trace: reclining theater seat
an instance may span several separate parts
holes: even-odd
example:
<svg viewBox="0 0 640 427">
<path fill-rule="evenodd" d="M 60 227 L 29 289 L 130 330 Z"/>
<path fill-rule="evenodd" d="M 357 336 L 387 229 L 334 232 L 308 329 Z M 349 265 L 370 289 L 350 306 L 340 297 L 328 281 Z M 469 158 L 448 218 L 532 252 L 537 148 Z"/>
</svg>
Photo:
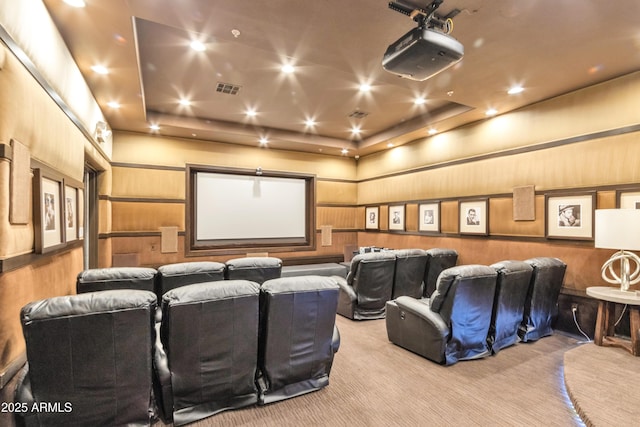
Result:
<svg viewBox="0 0 640 427">
<path fill-rule="evenodd" d="M 188 262 L 169 264 L 158 267 L 157 271 L 156 288 L 159 301 L 166 292 L 175 288 L 187 285 L 205 282 L 224 280 L 225 264 L 219 262 L 204 261 L 200 262 Z"/>
<path fill-rule="evenodd" d="M 230 280 L 239 279 L 252 281 L 261 284 L 268 280 L 281 277 L 282 262 L 279 258 L 271 257 L 246 257 L 233 259 L 226 261 L 225 279 Z"/>
<path fill-rule="evenodd" d="M 524 261 L 533 267 L 533 272 L 524 309 L 524 317 L 519 330 L 519 335 L 522 342 L 534 341 L 545 336 L 553 334 L 553 326 L 557 317 L 558 308 L 557 303 L 566 270 L 566 264 L 559 259 L 548 257 L 536 257 Z"/>
<path fill-rule="evenodd" d="M 76 292 L 79 294 L 89 292 L 105 290 L 126 289 L 130 289 L 145 290 L 155 292 L 155 277 L 157 272 L 154 268 L 136 267 L 112 267 L 110 268 L 101 268 L 84 270 L 78 274 L 76 282 Z"/>
<path fill-rule="evenodd" d="M 18 425 L 34 426 L 39 425 L 81 426 L 149 425 L 154 416 L 152 375 L 153 319 L 156 308 L 156 296 L 153 292 L 133 290 L 109 290 L 77 295 L 55 297 L 27 304 L 21 311 L 21 320 L 26 346 L 28 362 L 24 377 L 19 380 L 16 390 L 16 400 L 31 409 L 34 403 L 60 402 L 59 409 L 16 414 Z"/>
<path fill-rule="evenodd" d="M 260 391 L 259 404 L 263 405 L 297 396 L 318 390 L 329 384 L 329 376 L 334 356 L 340 346 L 339 335 L 335 322 L 339 289 L 334 279 L 324 276 L 300 276 L 269 280 L 262 285 L 260 306 L 259 369 L 258 385 Z"/>
<path fill-rule="evenodd" d="M 530 265 L 522 261 L 507 260 L 491 265 L 498 273 L 491 323 L 487 340 L 493 353 L 498 353 L 500 349 L 513 345 L 519 341 L 518 330 L 522 322 L 525 302 L 533 270 Z"/>
<path fill-rule="evenodd" d="M 382 252 L 359 254 L 352 259 L 349 272 L 346 279 L 337 276 L 333 276 L 340 288 L 337 313 L 345 317 L 355 320 L 380 319 L 385 317 L 385 302 L 391 299 L 392 295 L 396 256 L 392 251 Z"/>
<path fill-rule="evenodd" d="M 421 249 L 404 249 L 392 251 L 396 256 L 395 272 L 393 286 L 392 299 L 402 296 L 408 296 L 416 298 L 422 298 L 424 291 L 424 278 L 427 259 L 427 252 Z"/>
<path fill-rule="evenodd" d="M 481 358 L 491 354 L 487 342 L 497 275 L 495 269 L 481 265 L 461 265 L 444 270 L 439 277 L 436 289 L 430 299 L 418 299 L 402 296 L 395 300 L 387 302 L 387 310 L 386 325 L 388 338 L 393 343 L 440 364 L 450 365 L 462 360 Z"/>
<path fill-rule="evenodd" d="M 452 249 L 436 248 L 431 248 L 426 251 L 427 255 L 427 261 L 424 274 L 424 297 L 429 298 L 436 288 L 436 284 L 440 273 L 444 270 L 455 266 L 458 259 L 458 252 Z"/>
<path fill-rule="evenodd" d="M 257 283 L 244 280 L 228 280 L 187 285 L 171 290 L 164 294 L 162 301 L 162 320 L 156 340 L 155 365 L 159 386 L 157 391 L 163 419 L 177 426 L 205 418 L 226 410 L 239 408 L 255 404 L 259 398 L 255 380 L 258 353 L 259 287 Z"/>
</svg>

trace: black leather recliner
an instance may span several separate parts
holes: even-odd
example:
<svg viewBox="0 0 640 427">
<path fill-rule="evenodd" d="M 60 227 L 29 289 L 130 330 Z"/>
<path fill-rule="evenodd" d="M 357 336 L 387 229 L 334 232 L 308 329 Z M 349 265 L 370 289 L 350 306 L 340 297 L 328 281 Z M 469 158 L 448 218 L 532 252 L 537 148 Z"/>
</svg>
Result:
<svg viewBox="0 0 640 427">
<path fill-rule="evenodd" d="M 530 265 L 522 261 L 508 260 L 491 265 L 498 273 L 491 323 L 487 340 L 493 354 L 498 353 L 501 349 L 517 343 L 520 339 L 518 335 L 518 329 L 523 320 L 524 306 L 533 270 Z"/>
<path fill-rule="evenodd" d="M 380 319 L 385 317 L 385 303 L 392 297 L 396 255 L 390 251 L 372 253 L 358 254 L 352 259 L 349 272 L 346 279 L 336 276 L 332 276 L 337 282 L 340 288 L 337 313 L 345 317 L 355 320 Z"/>
<path fill-rule="evenodd" d="M 196 421 L 226 410 L 244 407 L 257 403 L 258 391 L 255 381 L 258 351 L 259 297 L 260 288 L 257 283 L 244 280 L 207 282 L 179 287 L 165 293 L 162 300 L 162 321 L 159 327 L 160 331 L 156 340 L 155 363 L 158 387 L 157 391 L 163 419 L 177 426 Z"/>
<path fill-rule="evenodd" d="M 436 288 L 436 284 L 440 273 L 444 270 L 455 266 L 458 259 L 458 252 L 452 249 L 438 248 L 433 248 L 426 250 L 427 260 L 424 275 L 424 291 L 423 296 L 429 298 Z"/>
<path fill-rule="evenodd" d="M 261 284 L 268 280 L 281 277 L 282 263 L 281 259 L 273 257 L 246 257 L 233 259 L 226 261 L 225 279 L 230 280 L 234 280 L 239 279 L 252 281 Z"/>
<path fill-rule="evenodd" d="M 419 299 L 403 296 L 387 303 L 386 325 L 388 338 L 393 343 L 440 364 L 451 365 L 460 360 L 475 359 L 491 355 L 487 342 L 497 275 L 495 269 L 481 265 L 463 265 L 447 269 L 440 274 L 436 289 L 430 299 Z"/>
<path fill-rule="evenodd" d="M 156 288 L 159 300 L 160 302 L 163 294 L 168 291 L 182 286 L 205 282 L 224 280 L 225 267 L 224 263 L 209 261 L 203 261 L 199 262 L 188 262 L 169 264 L 158 267 L 156 281 Z"/>
<path fill-rule="evenodd" d="M 529 342 L 553 334 L 553 328 L 558 312 L 557 304 L 566 269 L 566 264 L 558 258 L 546 257 L 536 257 L 524 261 L 533 267 L 533 271 L 524 308 L 524 318 L 519 330 L 519 335 L 522 342 Z"/>
<path fill-rule="evenodd" d="M 140 267 L 112 267 L 108 268 L 103 268 L 89 269 L 82 271 L 77 275 L 76 284 L 76 293 L 80 294 L 82 293 L 106 290 L 127 289 L 145 290 L 155 292 L 156 270 L 152 268 Z"/>
<path fill-rule="evenodd" d="M 392 299 L 402 296 L 408 296 L 416 298 L 421 298 L 424 293 L 424 282 L 425 270 L 428 256 L 425 250 L 419 249 L 402 249 L 392 251 L 396 256 L 394 279 L 393 286 Z"/>
<path fill-rule="evenodd" d="M 111 290 L 76 295 L 56 297 L 27 304 L 21 311 L 21 321 L 26 344 L 28 365 L 16 389 L 16 401 L 30 409 L 39 403 L 58 405 L 54 408 L 15 414 L 18 425 L 35 426 L 81 426 L 150 425 L 154 412 L 152 378 L 152 352 L 154 337 L 154 315 L 156 307 L 156 295 L 149 291 L 125 290 Z"/>
<path fill-rule="evenodd" d="M 269 280 L 261 286 L 260 319 L 261 328 L 259 342 L 259 377 L 257 382 L 260 390 L 259 404 L 266 404 L 290 398 L 318 390 L 328 385 L 330 372 L 334 356 L 340 345 L 339 335 L 335 322 L 339 289 L 334 279 L 324 276 L 301 276 Z"/>
</svg>

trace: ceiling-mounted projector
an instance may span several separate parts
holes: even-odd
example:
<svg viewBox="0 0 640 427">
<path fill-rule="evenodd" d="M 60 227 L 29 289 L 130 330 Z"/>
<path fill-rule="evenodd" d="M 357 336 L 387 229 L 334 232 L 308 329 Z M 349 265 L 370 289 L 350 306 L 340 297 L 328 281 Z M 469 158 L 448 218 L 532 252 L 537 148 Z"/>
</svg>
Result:
<svg viewBox="0 0 640 427">
<path fill-rule="evenodd" d="M 464 48 L 462 44 L 452 37 L 440 31 L 420 26 L 410 31 L 387 48 L 382 61 L 383 68 L 387 71 L 412 80 L 423 81 L 448 68 L 461 60 L 464 54 Z"/>
</svg>

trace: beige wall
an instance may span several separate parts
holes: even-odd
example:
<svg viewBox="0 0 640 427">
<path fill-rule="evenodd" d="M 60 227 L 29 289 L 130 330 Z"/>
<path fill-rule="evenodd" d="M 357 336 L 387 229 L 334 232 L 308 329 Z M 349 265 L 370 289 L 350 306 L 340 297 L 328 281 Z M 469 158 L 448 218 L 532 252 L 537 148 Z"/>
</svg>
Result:
<svg viewBox="0 0 640 427">
<path fill-rule="evenodd" d="M 20 308 L 28 302 L 52 296 L 75 293 L 75 277 L 82 268 L 82 248 L 77 248 L 52 255 L 31 255 L 34 249 L 34 228 L 32 219 L 26 224 L 13 224 L 9 223 L 10 195 L 10 173 L 12 162 L 10 155 L 0 161 L 0 261 L 6 265 L 25 258 L 30 260 L 27 265 L 0 273 L 0 375 L 3 375 L 8 366 L 23 355 L 25 350 L 19 318 Z M 13 138 L 28 148 L 31 159 L 40 162 L 54 171 L 74 180 L 82 181 L 84 168 L 85 150 L 89 144 L 84 136 L 42 88 L 15 56 L 8 52 L 0 75 L 0 144 L 10 145 Z M 28 204 L 32 213 L 31 194 L 24 194 L 20 201 Z M 0 49 L 5 49 L 1 42 Z"/>
<path fill-rule="evenodd" d="M 185 168 L 187 164 L 192 164 L 249 169 L 261 168 L 265 171 L 284 171 L 294 173 L 312 174 L 316 176 L 316 234 L 317 246 L 315 250 L 305 251 L 277 252 L 273 255 L 285 259 L 342 256 L 345 245 L 356 245 L 355 204 L 357 200 L 356 163 L 352 158 L 293 152 L 186 139 L 180 139 L 120 132 L 115 132 L 113 149 L 112 190 L 102 192 L 101 213 L 104 218 L 110 217 L 100 229 L 103 240 L 109 240 L 112 246 L 113 255 L 130 254 L 141 265 L 158 266 L 166 263 L 200 259 L 212 259 L 221 261 L 243 255 L 238 253 L 223 254 L 213 257 L 185 258 L 184 252 L 186 175 Z M 160 227 L 175 226 L 179 232 L 177 253 L 162 253 Z M 328 225 L 332 227 L 331 245 L 321 246 L 320 227 Z M 107 264 L 111 266 L 109 259 L 103 259 Z"/>
</svg>

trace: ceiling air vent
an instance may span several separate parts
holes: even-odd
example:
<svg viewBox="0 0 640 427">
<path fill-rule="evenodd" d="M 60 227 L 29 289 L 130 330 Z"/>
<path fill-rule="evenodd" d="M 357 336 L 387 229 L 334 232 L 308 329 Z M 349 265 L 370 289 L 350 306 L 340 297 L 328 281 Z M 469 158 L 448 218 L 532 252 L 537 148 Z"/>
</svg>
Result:
<svg viewBox="0 0 640 427">
<path fill-rule="evenodd" d="M 239 91 L 241 87 L 240 86 L 227 83 L 223 83 L 219 82 L 217 83 L 216 92 L 218 92 L 232 95 L 236 95 Z"/>
<path fill-rule="evenodd" d="M 347 116 L 350 118 L 358 119 L 362 119 L 368 116 L 369 114 L 368 112 L 358 111 L 360 110 L 356 110 L 352 112 Z"/>
</svg>

